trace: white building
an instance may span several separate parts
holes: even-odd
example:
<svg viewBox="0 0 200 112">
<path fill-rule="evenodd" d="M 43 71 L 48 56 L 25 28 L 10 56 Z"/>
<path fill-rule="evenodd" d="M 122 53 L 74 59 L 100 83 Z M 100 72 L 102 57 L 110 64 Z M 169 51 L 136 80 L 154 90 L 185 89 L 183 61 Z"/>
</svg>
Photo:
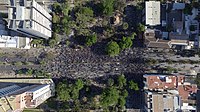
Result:
<svg viewBox="0 0 200 112">
<path fill-rule="evenodd" d="M 30 49 L 30 42 L 31 42 L 30 38 L 25 37 L 13 36 L 15 37 L 10 36 L 0 35 L 0 48 L 17 48 L 26 49 Z"/>
<path fill-rule="evenodd" d="M 145 11 L 146 9 L 145 13 L 145 17 L 146 25 L 153 26 L 160 25 L 161 24 L 160 19 L 160 1 L 146 1 L 145 4 Z"/>
<path fill-rule="evenodd" d="M 13 3 L 11 3 L 8 9 L 8 28 L 18 32 L 25 35 L 29 37 L 36 37 L 48 39 L 50 36 L 51 38 L 52 30 L 51 31 L 52 24 L 52 16 L 41 6 L 34 0 L 21 0 L 24 1 L 19 3 L 15 1 L 17 0 L 13 0 Z"/>
<path fill-rule="evenodd" d="M 52 96 L 53 96 L 55 91 L 54 88 L 55 86 L 52 80 L 50 79 L 16 79 L 18 80 L 12 79 L 1 79 L 0 84 L 0 112 L 20 112 L 25 108 L 35 108 L 42 103 Z"/>
</svg>

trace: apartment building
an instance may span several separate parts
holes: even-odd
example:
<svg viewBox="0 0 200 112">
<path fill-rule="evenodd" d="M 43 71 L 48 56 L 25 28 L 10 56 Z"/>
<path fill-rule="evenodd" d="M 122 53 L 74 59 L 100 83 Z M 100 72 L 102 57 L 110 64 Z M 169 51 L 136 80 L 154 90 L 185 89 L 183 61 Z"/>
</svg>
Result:
<svg viewBox="0 0 200 112">
<path fill-rule="evenodd" d="M 52 24 L 51 22 L 52 18 L 50 14 L 49 13 L 50 11 L 48 7 L 51 3 L 55 2 L 55 0 L 54 1 L 44 0 L 37 0 L 37 2 L 34 0 L 0 0 L 0 14 L 1 12 L 0 19 L 0 48 L 13 48 L 30 49 L 31 38 L 42 38 L 47 39 L 51 36 L 52 32 L 51 28 Z M 48 8 L 48 13 L 47 11 Z"/>
<path fill-rule="evenodd" d="M 162 93 L 147 91 L 145 91 L 145 107 L 144 107 L 147 112 L 167 112 L 178 111 L 182 110 L 180 109 L 181 107 L 180 102 L 181 104 L 180 99 L 181 98 L 177 95 L 166 93 Z"/>
<path fill-rule="evenodd" d="M 0 84 L 0 112 L 13 112 L 15 111 L 20 112 L 25 108 L 35 108 L 39 105 L 45 101 L 50 97 L 54 95 L 54 84 L 52 80 L 50 79 L 34 79 L 31 81 L 32 79 L 17 79 L 16 81 L 12 82 L 12 81 L 16 79 L 1 79 Z"/>
<path fill-rule="evenodd" d="M 172 75 L 168 74 L 146 74 L 142 77 L 144 77 L 144 84 L 145 96 L 145 100 L 146 104 L 144 108 L 145 108 L 146 112 L 158 112 L 156 111 L 162 112 L 166 112 L 171 111 L 176 112 L 180 111 L 180 110 L 184 112 L 189 111 L 196 111 L 196 105 L 197 105 L 196 101 L 197 89 L 198 91 L 197 85 L 190 82 L 191 81 L 186 80 L 186 77 L 183 75 L 176 74 Z"/>
<path fill-rule="evenodd" d="M 0 18 L 0 48 L 17 48 L 26 49 L 30 49 L 30 45 L 31 39 L 27 37 L 24 37 L 20 35 L 16 34 L 16 32 L 11 31 L 7 30 L 5 21 L 4 20 Z"/>
<path fill-rule="evenodd" d="M 38 37 L 39 38 L 43 38 L 48 39 L 50 36 L 51 38 L 52 30 L 51 31 L 52 23 L 51 21 L 53 17 L 41 6 L 34 0 L 19 0 L 17 3 L 17 0 L 13 0 L 8 7 L 8 28 L 15 31 L 20 33 L 29 37 L 34 37 L 34 38 Z"/>
<path fill-rule="evenodd" d="M 159 1 L 146 1 L 145 9 L 144 13 L 145 13 L 143 20 L 144 22 L 145 20 L 146 30 L 144 33 L 145 41 L 145 45 L 150 48 L 167 48 L 182 49 L 186 49 L 199 48 L 199 21 L 195 19 L 197 18 L 199 12 L 198 9 L 194 8 L 191 10 L 191 14 L 184 13 L 184 9 L 188 8 L 188 5 L 192 5 L 190 4 L 175 2 L 160 3 Z"/>
</svg>

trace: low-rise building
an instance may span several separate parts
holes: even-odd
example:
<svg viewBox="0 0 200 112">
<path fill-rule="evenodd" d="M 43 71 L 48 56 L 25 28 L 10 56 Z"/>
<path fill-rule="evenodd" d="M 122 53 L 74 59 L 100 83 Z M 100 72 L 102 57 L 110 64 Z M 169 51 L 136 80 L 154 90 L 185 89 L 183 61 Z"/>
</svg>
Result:
<svg viewBox="0 0 200 112">
<path fill-rule="evenodd" d="M 169 48 L 182 49 L 186 49 L 199 48 L 199 21 L 195 19 L 198 15 L 198 9 L 194 8 L 192 10 L 191 15 L 189 14 L 184 13 L 184 9 L 190 4 L 175 2 L 170 2 L 159 4 L 159 2 L 157 1 L 146 1 L 145 10 L 145 19 L 146 31 L 144 32 L 145 42 L 146 47 L 153 48 Z M 150 41 L 148 33 L 149 33 L 149 31 L 153 32 L 153 30 L 155 34 L 151 36 L 153 41 Z M 155 16 L 159 14 L 159 17 Z M 159 41 L 163 40 L 163 42 Z M 158 24 L 153 24 L 156 23 Z"/>
<path fill-rule="evenodd" d="M 146 74 L 142 77 L 144 77 L 144 86 L 146 103 L 145 108 L 147 112 L 157 112 L 158 109 L 160 112 L 170 111 L 177 112 L 181 110 L 182 111 L 196 111 L 196 97 L 197 91 L 198 89 L 196 84 L 191 83 L 188 81 L 187 81 L 185 76 L 177 74 L 178 75 L 160 74 Z M 167 102 L 171 102 L 174 106 L 173 108 L 169 106 L 166 105 L 168 105 Z M 159 106 L 157 106 L 157 104 L 159 101 Z M 154 101 L 155 99 L 155 103 Z"/>
<path fill-rule="evenodd" d="M 177 95 L 166 93 L 161 93 L 155 92 L 145 91 L 145 107 L 144 107 L 147 112 L 171 112 L 178 111 L 182 110 L 179 108 L 181 108 L 180 103 L 180 97 Z"/>
</svg>

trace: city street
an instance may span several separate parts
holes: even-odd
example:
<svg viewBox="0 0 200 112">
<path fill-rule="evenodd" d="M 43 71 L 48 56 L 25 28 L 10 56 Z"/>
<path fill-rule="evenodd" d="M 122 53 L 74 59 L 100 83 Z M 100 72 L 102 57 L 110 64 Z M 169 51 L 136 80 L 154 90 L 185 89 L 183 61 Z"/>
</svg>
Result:
<svg viewBox="0 0 200 112">
<path fill-rule="evenodd" d="M 142 49 L 138 48 L 132 49 L 127 50 L 123 52 L 118 56 L 114 57 L 110 57 L 106 55 L 98 55 L 94 53 L 90 50 L 90 48 L 79 50 L 76 51 L 75 49 L 67 48 L 61 48 L 60 55 L 53 60 L 55 61 L 50 62 L 46 68 L 48 72 L 54 73 L 56 72 L 61 76 L 73 78 L 79 78 L 77 77 L 88 78 L 93 78 L 102 76 L 107 75 L 118 75 L 122 73 L 136 73 L 134 74 L 140 73 L 144 73 L 143 69 L 144 65 L 143 59 L 142 56 Z"/>
</svg>

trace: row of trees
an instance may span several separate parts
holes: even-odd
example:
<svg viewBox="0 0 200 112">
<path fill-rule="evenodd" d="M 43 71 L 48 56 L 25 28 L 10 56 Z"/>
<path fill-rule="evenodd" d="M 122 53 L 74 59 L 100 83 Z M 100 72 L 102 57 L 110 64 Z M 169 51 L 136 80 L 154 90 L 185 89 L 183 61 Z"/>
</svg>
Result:
<svg viewBox="0 0 200 112">
<path fill-rule="evenodd" d="M 99 87 L 94 87 L 88 80 L 84 81 L 79 79 L 75 81 L 71 81 L 65 82 L 67 81 L 61 82 L 59 83 L 56 88 L 57 96 L 58 99 L 63 102 L 61 105 L 65 105 L 66 106 L 60 110 L 63 110 L 70 109 L 74 110 L 75 109 L 76 111 L 94 108 L 96 109 L 101 108 L 105 110 L 116 109 L 116 108 L 121 109 L 123 109 L 126 103 L 126 100 L 129 94 L 128 90 L 129 91 L 131 92 L 139 90 L 138 84 L 131 80 L 127 82 L 127 80 L 124 75 L 120 75 L 115 80 L 111 78 L 108 79 L 105 87 L 101 88 L 101 90 L 97 92 L 92 92 Z"/>
<path fill-rule="evenodd" d="M 23 68 L 15 71 L 16 73 L 17 74 L 21 74 L 35 77 L 49 77 L 49 74 L 46 72 L 42 70 L 32 69 Z"/>
<path fill-rule="evenodd" d="M 136 34 L 134 33 L 129 37 L 123 37 L 119 43 L 118 43 L 114 41 L 110 41 L 107 45 L 105 50 L 108 55 L 113 56 L 117 55 L 121 52 L 120 51 L 125 49 L 128 48 L 132 47 L 134 38 L 135 38 Z"/>
</svg>

